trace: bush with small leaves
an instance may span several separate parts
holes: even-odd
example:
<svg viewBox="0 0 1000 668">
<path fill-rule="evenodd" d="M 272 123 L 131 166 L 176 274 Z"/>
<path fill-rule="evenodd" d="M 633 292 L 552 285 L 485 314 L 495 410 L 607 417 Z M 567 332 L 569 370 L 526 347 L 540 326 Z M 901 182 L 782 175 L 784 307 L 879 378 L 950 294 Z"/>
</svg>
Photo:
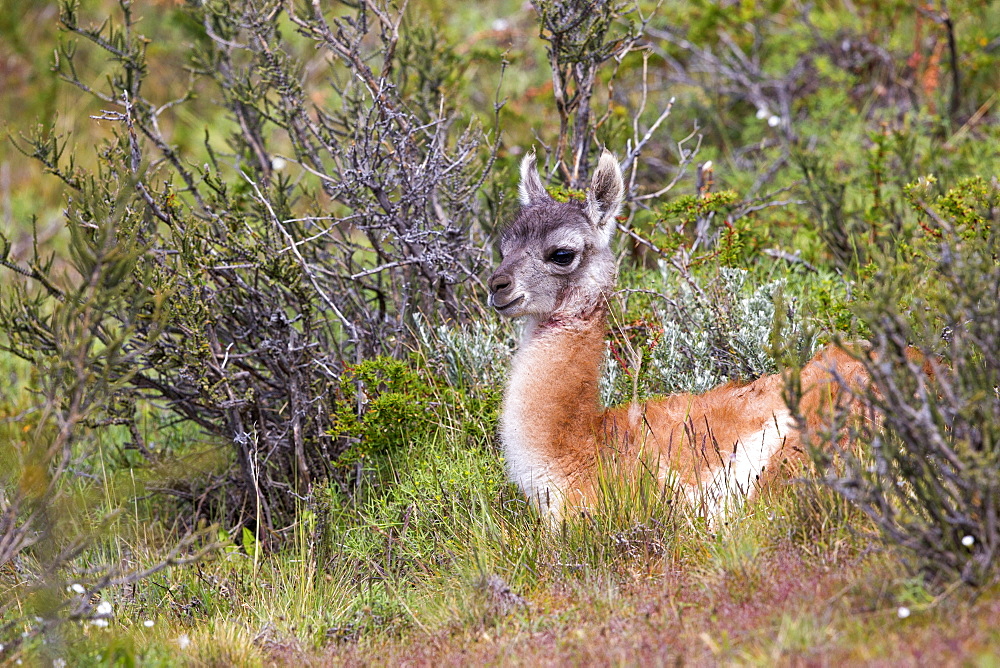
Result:
<svg viewBox="0 0 1000 668">
<path fill-rule="evenodd" d="M 188 61 L 190 88 L 177 100 L 155 99 L 146 83 L 156 55 L 142 34 L 141 7 L 121 1 L 121 20 L 88 27 L 76 2 L 62 3 L 61 26 L 80 42 L 66 41 L 57 53 L 55 68 L 64 79 L 99 99 L 105 109 L 96 120 L 112 124 L 113 139 L 99 150 L 97 171 L 84 170 L 66 141 L 47 130 L 21 140 L 21 148 L 62 181 L 73 199 L 66 228 L 85 232 L 104 214 L 94 203 L 119 199 L 143 245 L 134 247 L 142 271 L 124 270 L 108 281 L 138 308 L 155 296 L 164 315 L 156 324 L 137 322 L 131 372 L 121 383 L 129 405 L 152 399 L 230 445 L 232 466 L 208 481 L 179 480 L 175 491 L 181 498 L 200 499 L 205 486 L 216 491 L 204 508 L 224 510 L 229 522 L 285 527 L 315 483 L 338 473 L 335 461 L 351 440 L 338 432 L 333 416 L 343 367 L 378 354 L 404 356 L 417 314 L 433 327 L 447 320 L 464 321 L 469 310 L 465 283 L 480 271 L 486 256 L 478 194 L 495 156 L 480 125 L 457 111 L 459 101 L 448 84 L 461 65 L 431 29 L 410 27 L 404 9 L 382 0 L 326 7 L 264 0 L 226 0 L 189 5 L 183 18 L 195 42 Z M 39 302 L 14 331 L 11 347 L 30 358 L 44 353 L 57 333 L 47 313 L 58 296 L 44 292 L 20 297 Z M 179 148 L 170 141 L 195 118 L 216 118 L 201 150 Z M 91 82 L 83 54 L 86 47 L 110 61 L 105 84 Z M 47 266 L 26 268 L 5 262 L 45 288 L 53 281 Z M 115 326 L 107 315 L 95 328 Z"/>
<path fill-rule="evenodd" d="M 858 456 L 845 452 L 841 471 L 829 473 L 828 482 L 872 518 L 890 544 L 902 547 L 912 563 L 933 579 L 943 581 L 957 579 L 977 586 L 995 581 L 1000 540 L 1000 384 L 1000 266 L 996 249 L 1000 247 L 1000 183 L 972 178 L 937 198 L 927 196 L 928 183 L 916 183 L 907 191 L 918 208 L 926 235 L 914 241 L 908 261 L 882 260 L 881 269 L 868 286 L 869 296 L 859 305 L 859 315 L 871 331 L 871 350 L 862 357 L 873 382 L 871 391 L 859 397 L 873 419 L 862 424 L 844 424 L 850 440 L 871 444 Z M 835 430 L 824 437 L 839 439 L 844 432 Z"/>
</svg>

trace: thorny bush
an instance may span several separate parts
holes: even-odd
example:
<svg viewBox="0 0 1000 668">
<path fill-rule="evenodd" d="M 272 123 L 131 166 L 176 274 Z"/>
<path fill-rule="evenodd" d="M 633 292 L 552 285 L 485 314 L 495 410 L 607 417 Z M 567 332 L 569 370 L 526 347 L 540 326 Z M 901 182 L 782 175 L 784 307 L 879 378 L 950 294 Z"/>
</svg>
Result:
<svg viewBox="0 0 1000 668">
<path fill-rule="evenodd" d="M 102 592 L 120 590 L 169 566 L 191 562 L 217 547 L 203 530 L 182 534 L 157 558 L 141 565 L 113 550 L 101 551 L 114 533 L 123 504 L 111 502 L 112 492 L 97 503 L 85 491 L 102 471 L 99 429 L 120 424 L 120 415 L 134 409 L 124 391 L 135 379 L 137 359 L 149 353 L 163 329 L 167 314 L 163 293 L 137 294 L 125 276 L 137 276 L 149 281 L 156 266 L 144 259 L 148 235 L 139 207 L 131 206 L 135 183 L 127 174 L 98 184 L 94 179 L 82 179 L 75 201 L 87 204 L 69 209 L 73 271 L 80 280 L 44 281 L 45 292 L 33 292 L 17 281 L 0 289 L 0 319 L 12 347 L 37 365 L 38 390 L 31 398 L 3 392 L 0 401 L 0 479 L 0 585 L 6 593 L 0 603 L 0 660 L 13 661 L 21 647 L 56 637 L 55 630 L 65 621 L 86 621 L 107 625 L 110 614 L 98 605 Z M 99 556 L 82 567 L 81 555 L 96 548 Z M 44 272 L 51 265 L 36 260 L 35 268 L 25 273 Z M 135 504 L 140 493 L 132 479 L 132 496 L 122 495 Z M 6 256 L 11 244 L 1 238 L 0 256 Z M 147 452 L 139 436 L 133 446 Z"/>
<path fill-rule="evenodd" d="M 913 564 L 937 581 L 960 579 L 971 584 L 987 584 L 997 578 L 996 558 L 1000 545 L 1000 396 L 1000 266 L 997 256 L 1000 183 L 971 178 L 936 199 L 927 196 L 932 184 L 926 181 L 911 185 L 907 194 L 919 213 L 926 235 L 913 244 L 904 260 L 885 261 L 872 282 L 871 295 L 858 312 L 871 330 L 871 350 L 862 357 L 873 382 L 873 390 L 859 397 L 873 419 L 860 424 L 840 423 L 850 430 L 849 438 L 872 444 L 870 449 L 856 456 L 845 453 L 842 472 L 829 474 L 828 482 L 870 516 L 891 544 L 904 547 Z M 920 350 L 917 357 L 909 347 L 911 343 Z M 822 436 L 836 439 L 842 431 Z"/>
<path fill-rule="evenodd" d="M 377 354 L 401 355 L 417 314 L 432 324 L 465 316 L 464 285 L 481 270 L 484 259 L 478 192 L 491 167 L 495 151 L 478 123 L 462 121 L 446 83 L 458 61 L 444 57 L 448 44 L 407 27 L 403 11 L 378 0 L 334 6 L 250 0 L 190 4 L 186 23 L 194 41 L 190 88 L 176 100 L 151 100 L 144 84 L 152 65 L 132 2 L 121 1 L 121 21 L 87 28 L 75 1 L 62 4 L 61 26 L 74 37 L 57 52 L 55 66 L 64 79 L 97 97 L 106 110 L 97 118 L 114 126 L 114 138 L 101 149 L 96 173 L 80 168 L 63 140 L 47 129 L 20 141 L 20 147 L 65 183 L 70 194 L 67 227 L 87 227 L 101 215 L 91 203 L 108 200 L 137 220 L 141 233 L 133 238 L 114 231 L 123 252 L 140 252 L 143 271 L 119 275 L 125 303 L 155 297 L 167 312 L 162 330 L 140 320 L 128 345 L 130 366 L 120 377 L 130 406 L 138 399 L 152 399 L 234 445 L 234 470 L 208 481 L 178 481 L 171 490 L 207 514 L 276 529 L 287 525 L 314 483 L 335 473 L 334 461 L 348 444 L 336 432 L 333 415 L 342 367 Z M 51 322 L 43 306 L 2 324 L 25 335 L 10 340 L 14 352 L 36 363 L 53 354 Z M 186 117 L 224 115 L 230 131 L 225 137 L 206 134 L 203 153 L 183 155 L 166 130 L 183 124 Z M 78 42 L 96 49 L 113 65 L 105 87 L 92 83 L 80 65 Z M 19 272 L 45 287 L 54 280 L 47 266 L 39 261 Z M 131 191 L 114 198 L 110 183 L 133 181 Z M 109 311 L 99 326 L 111 326 L 118 314 Z M 93 186 L 93 198 L 79 195 Z"/>
</svg>

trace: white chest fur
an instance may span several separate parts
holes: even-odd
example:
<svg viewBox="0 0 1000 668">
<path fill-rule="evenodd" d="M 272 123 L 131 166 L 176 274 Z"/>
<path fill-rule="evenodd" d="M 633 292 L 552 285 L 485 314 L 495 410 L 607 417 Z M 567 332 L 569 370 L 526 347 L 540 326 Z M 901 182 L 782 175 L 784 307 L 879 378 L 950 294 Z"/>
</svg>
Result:
<svg viewBox="0 0 1000 668">
<path fill-rule="evenodd" d="M 503 443 L 508 477 L 541 512 L 553 519 L 558 519 L 562 513 L 565 479 L 555 468 L 548 450 L 548 435 L 538 429 L 537 419 L 539 410 L 538 395 L 545 390 L 540 387 L 536 370 L 544 364 L 546 352 L 544 343 L 532 339 L 533 327 L 529 325 L 522 338 L 521 346 L 514 358 L 505 396 L 501 420 L 501 437 Z"/>
</svg>

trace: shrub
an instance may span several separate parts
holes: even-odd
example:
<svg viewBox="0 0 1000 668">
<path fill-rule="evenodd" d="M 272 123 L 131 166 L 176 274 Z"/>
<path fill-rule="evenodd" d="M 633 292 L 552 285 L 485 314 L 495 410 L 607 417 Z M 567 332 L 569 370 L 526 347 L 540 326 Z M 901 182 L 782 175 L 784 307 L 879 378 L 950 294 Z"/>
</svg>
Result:
<svg viewBox="0 0 1000 668">
<path fill-rule="evenodd" d="M 337 403 L 333 433 L 352 440 L 353 444 L 340 460 L 340 464 L 353 464 L 357 459 L 373 455 L 386 455 L 397 447 L 426 438 L 428 430 L 434 419 L 432 389 L 422 377 L 402 361 L 380 356 L 346 368 L 341 376 L 340 399 Z"/>
<path fill-rule="evenodd" d="M 57 639 L 56 629 L 66 621 L 92 620 L 106 625 L 110 613 L 98 606 L 101 593 L 125 587 L 170 565 L 192 561 L 215 547 L 200 545 L 201 533 L 182 535 L 152 564 L 142 569 L 129 559 L 108 560 L 93 556 L 93 549 L 114 541 L 116 517 L 123 510 L 109 489 L 95 431 L 121 423 L 121 412 L 128 414 L 127 388 L 143 371 L 142 361 L 166 326 L 166 295 L 162 292 L 135 293 L 125 277 L 138 275 L 147 279 L 155 267 L 147 261 L 148 235 L 140 210 L 129 206 L 134 181 L 111 179 L 100 188 L 92 181 L 83 181 L 74 206 L 69 209 L 73 277 L 48 280 L 45 274 L 51 263 L 36 257 L 28 277 L 43 281 L 44 293 L 31 292 L 23 282 L 12 282 L 0 290 L 0 324 L 7 337 L 0 350 L 22 357 L 36 367 L 37 392 L 19 395 L 17 383 L 0 398 L 0 567 L 0 586 L 8 593 L 0 603 L 0 659 L 13 661 L 24 644 L 31 646 Z M 146 452 L 143 440 L 134 433 L 124 447 Z M 1 237 L 0 261 L 5 261 L 11 244 Z M 137 505 L 139 492 L 133 484 L 134 495 L 126 501 Z M 103 481 L 104 489 L 89 480 Z"/>
<path fill-rule="evenodd" d="M 113 201 L 131 227 L 112 231 L 139 235 L 137 271 L 121 271 L 111 282 L 125 303 L 144 304 L 154 295 L 165 316 L 155 324 L 140 319 L 134 329 L 133 366 L 119 390 L 128 406 L 152 399 L 231 445 L 233 467 L 213 483 L 215 505 L 232 521 L 284 527 L 314 483 L 338 472 L 332 465 L 350 440 L 339 436 L 332 417 L 343 366 L 380 353 L 403 355 L 415 313 L 434 323 L 465 317 L 464 283 L 481 269 L 483 257 L 477 194 L 493 163 L 479 124 L 461 121 L 449 82 L 458 74 L 459 59 L 447 56 L 450 46 L 423 28 L 411 31 L 402 10 L 377 0 L 332 9 L 262 0 L 228 0 L 190 5 L 182 19 L 195 43 L 187 65 L 194 74 L 189 89 L 177 100 L 155 99 L 145 84 L 154 62 L 133 3 L 121 2 L 121 22 L 87 27 L 74 1 L 62 4 L 62 28 L 111 61 L 105 86 L 91 83 L 76 41 L 62 44 L 54 65 L 62 77 L 96 97 L 105 109 L 97 119 L 112 125 L 113 138 L 100 148 L 96 171 L 85 170 L 64 139 L 45 129 L 21 141 L 21 148 L 61 180 L 72 195 L 66 225 L 73 233 L 91 228 L 106 213 L 95 204 Z M 17 299 L 37 300 L 10 346 L 32 359 L 50 349 L 46 342 L 58 334 L 46 314 L 58 297 L 18 292 Z M 206 131 L 203 151 L 182 151 L 170 141 L 192 117 L 213 118 L 218 131 Z M 54 281 L 47 265 L 20 271 L 44 287 Z M 321 76 L 303 76 L 305 57 L 325 69 Z M 115 328 L 114 314 L 104 314 L 97 328 Z M 199 498 L 199 489 L 180 490 Z M 134 413 L 119 418 L 134 424 Z"/>
<path fill-rule="evenodd" d="M 679 278 L 664 261 L 654 280 L 656 290 L 628 288 L 621 290 L 626 306 L 623 316 L 628 324 L 613 331 L 606 373 L 601 382 L 603 401 L 614 404 L 628 400 L 637 392 L 639 398 L 681 392 L 704 392 L 728 381 L 750 380 L 779 369 L 771 348 L 774 337 L 793 347 L 815 348 L 816 340 L 806 328 L 801 305 L 794 299 L 780 298 L 786 288 L 786 280 L 762 280 L 747 270 L 716 265 L 696 274 L 686 272 Z M 791 298 L 821 282 L 811 278 L 796 285 Z"/>
<path fill-rule="evenodd" d="M 974 179 L 961 184 L 943 196 L 925 203 L 926 185 L 916 184 L 909 189 L 910 198 L 919 205 L 928 234 L 917 241 L 906 262 L 885 258 L 858 313 L 870 328 L 872 348 L 863 358 L 874 388 L 858 398 L 875 419 L 850 426 L 849 439 L 871 444 L 859 456 L 844 452 L 843 473 L 830 474 L 828 482 L 870 516 L 890 543 L 904 548 L 913 564 L 935 580 L 959 579 L 972 584 L 985 584 L 997 578 L 996 558 L 1000 543 L 1000 379 L 1000 283 L 997 182 Z M 920 352 L 915 357 L 909 342 Z"/>
</svg>

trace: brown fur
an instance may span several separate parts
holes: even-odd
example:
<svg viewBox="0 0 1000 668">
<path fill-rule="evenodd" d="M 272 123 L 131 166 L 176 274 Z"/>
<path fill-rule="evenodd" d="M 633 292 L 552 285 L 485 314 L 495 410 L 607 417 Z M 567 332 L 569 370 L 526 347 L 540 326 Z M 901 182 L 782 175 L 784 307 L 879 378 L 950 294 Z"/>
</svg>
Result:
<svg viewBox="0 0 1000 668">
<path fill-rule="evenodd" d="M 501 238 L 504 260 L 490 279 L 490 303 L 506 316 L 527 318 L 526 330 L 513 364 L 505 398 L 501 427 L 510 477 L 550 518 L 559 519 L 566 507 L 589 506 L 594 502 L 598 462 L 604 457 L 626 467 L 655 464 L 661 484 L 676 484 L 712 518 L 776 478 L 784 464 L 795 466 L 805 461 L 800 432 L 783 400 L 784 379 L 776 373 L 745 384 L 729 383 L 700 395 L 680 394 L 645 403 L 606 409 L 600 405 L 598 384 L 605 352 L 606 296 L 614 284 L 613 258 L 608 244 L 624 191 L 620 170 L 610 154 L 604 153 L 594 176 L 594 184 L 585 203 L 554 203 L 543 191 L 531 155 L 522 166 L 522 211 Z M 807 363 L 800 374 L 803 392 L 800 408 L 809 429 L 818 430 L 839 402 L 851 400 L 844 387 L 859 388 L 868 381 L 862 364 L 842 350 L 828 346 Z"/>
<path fill-rule="evenodd" d="M 524 417 L 532 424 L 532 439 L 564 482 L 569 504 L 589 507 L 593 502 L 598 457 L 614 454 L 616 462 L 658 461 L 676 474 L 679 484 L 695 488 L 709 480 L 714 472 L 728 465 L 727 458 L 743 437 L 759 431 L 764 424 L 788 410 L 783 397 L 785 381 L 781 374 L 768 375 L 746 384 L 730 382 L 701 395 L 677 394 L 642 403 L 606 408 L 600 405 L 598 382 L 604 355 L 605 316 L 602 311 L 589 318 L 539 326 L 530 345 L 544 351 L 545 364 L 537 366 L 529 384 L 519 387 L 531 408 Z M 867 379 L 862 364 L 842 350 L 830 345 L 816 354 L 802 370 L 801 381 L 804 392 L 800 407 L 810 430 L 818 431 L 840 402 L 849 400 L 838 378 L 860 387 Z M 785 436 L 779 450 L 762 470 L 763 476 L 748 491 L 752 497 L 765 485 L 779 478 L 782 469 L 797 469 L 808 460 L 797 429 L 792 429 Z"/>
</svg>

